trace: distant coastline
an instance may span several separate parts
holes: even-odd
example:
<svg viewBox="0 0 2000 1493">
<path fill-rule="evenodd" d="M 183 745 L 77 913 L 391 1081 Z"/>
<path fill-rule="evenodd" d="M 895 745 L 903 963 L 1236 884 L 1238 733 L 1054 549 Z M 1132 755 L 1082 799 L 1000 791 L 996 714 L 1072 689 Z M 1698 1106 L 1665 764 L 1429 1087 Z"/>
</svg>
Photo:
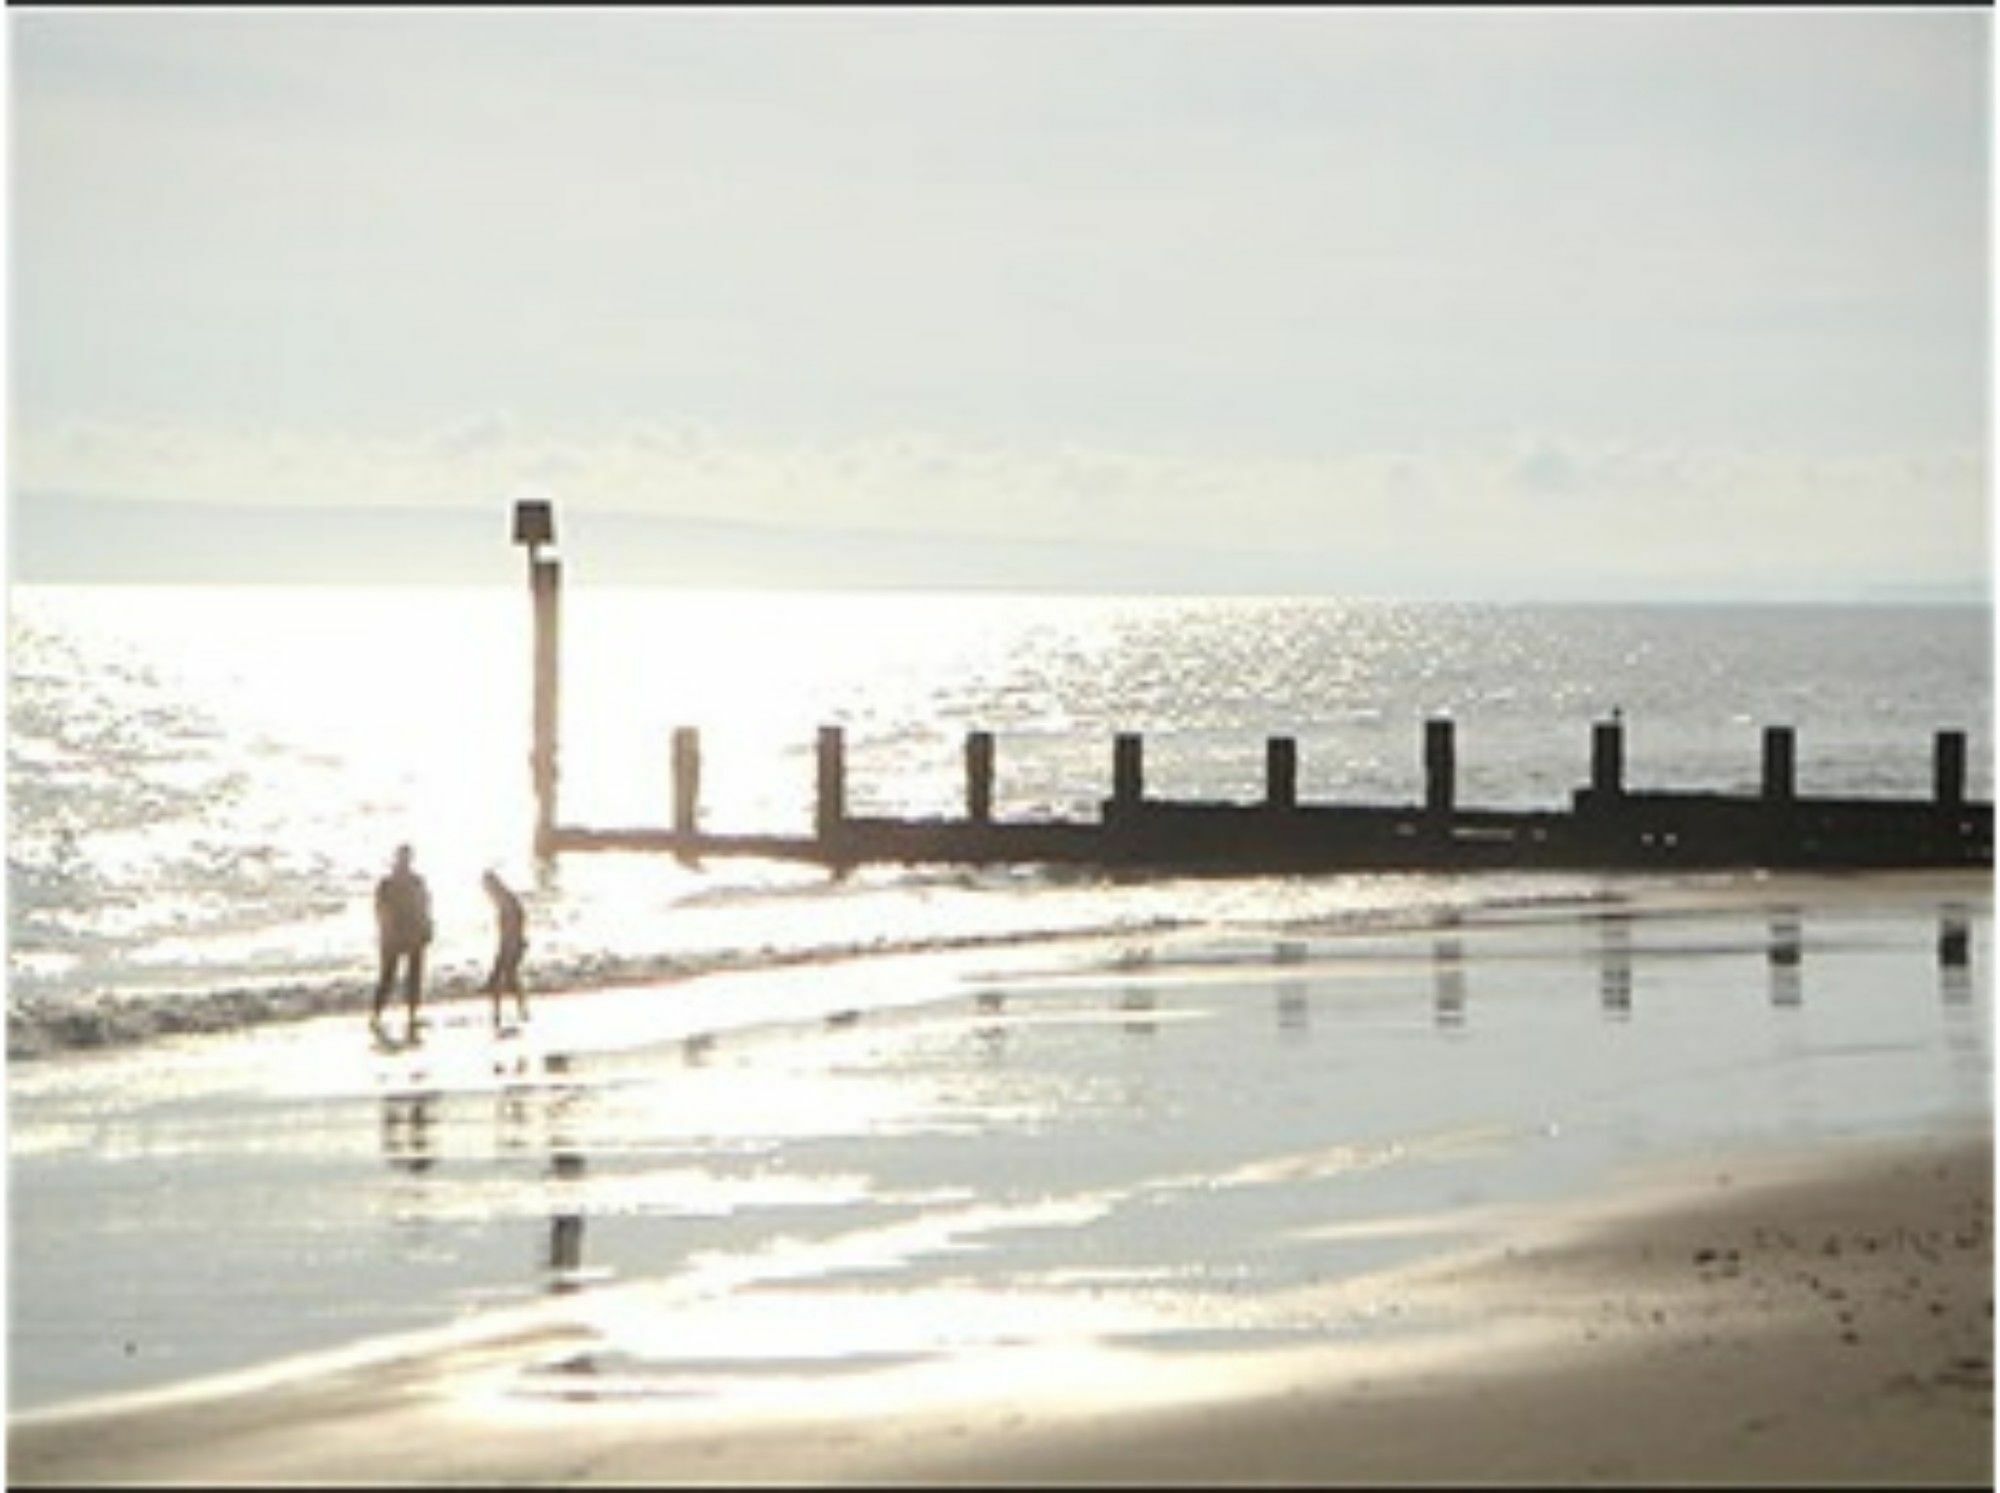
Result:
<svg viewBox="0 0 2000 1493">
<path fill-rule="evenodd" d="M 975 539 L 959 534 L 841 527 L 791 528 L 682 515 L 583 510 L 565 536 L 595 585 L 669 585 L 696 589 L 927 590 L 1129 595 L 1342 597 L 1430 602 L 1517 602 L 1982 606 L 1990 604 L 1990 584 L 1984 573 L 1951 583 L 1815 581 L 1760 590 L 1693 579 L 1679 589 L 1651 591 L 1608 573 L 1591 586 L 1557 583 L 1531 595 L 1495 585 L 1490 578 L 1427 570 L 1420 544 L 1398 571 L 1312 552 L 1071 542 L 1051 539 Z M 506 542 L 504 502 L 466 506 L 243 504 L 121 499 L 28 490 L 9 498 L 9 579 L 18 584 L 518 585 L 519 557 Z"/>
</svg>

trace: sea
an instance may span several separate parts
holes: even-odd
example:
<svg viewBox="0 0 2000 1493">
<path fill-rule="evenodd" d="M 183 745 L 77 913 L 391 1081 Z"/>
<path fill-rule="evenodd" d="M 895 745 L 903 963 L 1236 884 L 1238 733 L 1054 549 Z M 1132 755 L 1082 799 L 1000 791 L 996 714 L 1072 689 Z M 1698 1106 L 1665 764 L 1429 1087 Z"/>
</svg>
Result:
<svg viewBox="0 0 2000 1493">
<path fill-rule="evenodd" d="M 1434 916 L 1444 909 L 1593 896 L 1593 877 L 1479 875 L 1117 880 L 1042 868 L 866 868 L 841 877 L 800 865 L 602 853 L 535 862 L 529 752 L 532 641 L 529 599 L 507 588 L 16 587 L 8 596 L 8 1050 L 11 1061 L 367 1007 L 374 979 L 371 891 L 398 844 L 411 844 L 438 909 L 431 982 L 442 998 L 475 989 L 495 939 L 480 873 L 496 869 L 527 901 L 533 983 L 567 991 L 806 961 L 1188 928 L 1273 931 Z M 671 814 L 670 741 L 678 725 L 702 733 L 702 825 L 720 831 L 805 834 L 812 825 L 816 728 L 844 727 L 852 812 L 924 816 L 962 813 L 964 734 L 994 733 L 998 818 L 1093 820 L 1109 790 L 1114 735 L 1143 733 L 1149 795 L 1258 799 L 1267 736 L 1297 740 L 1301 799 L 1390 804 L 1421 801 L 1423 721 L 1456 721 L 1461 804 L 1558 809 L 1587 778 L 1591 723 L 1619 712 L 1631 785 L 1754 792 L 1765 725 L 1796 729 L 1800 792 L 1920 797 L 1930 792 L 1933 732 L 1967 731 L 1970 793 L 1991 797 L 1991 613 L 1977 606 L 1456 605 L 1334 600 L 930 594 L 697 593 L 572 587 L 561 618 L 560 821 L 599 828 L 665 826 Z"/>
<path fill-rule="evenodd" d="M 1028 866 L 854 868 L 622 853 L 532 855 L 530 602 L 510 589 L 13 587 L 8 600 L 8 1399 L 14 1415 L 348 1354 L 405 1354 L 426 1336 L 557 1320 L 563 1335 L 480 1384 L 516 1409 L 612 1399 L 698 1420 L 919 1364 L 996 1353 L 1012 1395 L 1047 1378 L 1041 1351 L 1088 1352 L 1088 1382 L 1224 1368 L 1232 1355 L 1427 1330 L 1380 1274 L 1650 1160 L 1991 1128 L 1990 887 L 1984 878 L 1472 873 L 1163 877 Z M 843 726 L 853 810 L 929 817 L 961 810 L 965 733 L 994 733 L 998 818 L 1094 820 L 1109 792 L 1115 736 L 1143 733 L 1148 795 L 1257 800 L 1267 736 L 1295 738 L 1302 800 L 1418 803 L 1425 721 L 1455 720 L 1461 804 L 1559 809 L 1588 777 L 1591 725 L 1618 711 L 1632 786 L 1756 791 L 1764 726 L 1793 726 L 1802 793 L 1928 795 L 1935 731 L 1967 732 L 1969 792 L 1991 798 L 1990 620 L 1985 608 L 1447 605 L 1297 599 L 661 592 L 573 586 L 561 617 L 560 821 L 600 829 L 667 825 L 674 728 L 701 730 L 703 825 L 722 832 L 805 834 L 813 823 L 817 728 Z M 438 923 L 423 1044 L 383 1053 L 365 1030 L 375 973 L 372 886 L 404 843 L 431 887 Z M 484 870 L 519 888 L 528 912 L 528 1022 L 496 1035 L 478 989 L 495 945 Z"/>
</svg>

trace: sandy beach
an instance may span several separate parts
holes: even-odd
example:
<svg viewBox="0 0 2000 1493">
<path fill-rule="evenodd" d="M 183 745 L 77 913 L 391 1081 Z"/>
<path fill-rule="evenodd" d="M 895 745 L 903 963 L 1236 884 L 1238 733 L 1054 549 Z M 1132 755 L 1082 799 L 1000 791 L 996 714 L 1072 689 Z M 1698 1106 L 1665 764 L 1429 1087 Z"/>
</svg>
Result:
<svg viewBox="0 0 2000 1493">
<path fill-rule="evenodd" d="M 452 1022 L 423 1070 L 357 1066 L 346 1025 L 321 1023 L 15 1074 L 12 1483 L 328 1482 L 945 1484 L 1991 1483 L 1992 1146 L 1985 982 L 1991 883 L 1976 875 L 1741 880 L 1278 942 L 1221 936 L 837 966 L 646 994 L 632 989 L 548 1000 L 535 1047 L 503 1063 Z M 768 1002 L 754 1025 L 718 1024 L 753 998 Z"/>
<path fill-rule="evenodd" d="M 1726 1169 L 1674 1177 L 1520 1223 L 1482 1254 L 1347 1284 L 1346 1295 L 1393 1299 L 1413 1315 L 1441 1314 L 1455 1325 L 1414 1340 L 1258 1355 L 1188 1373 L 1100 1356 L 1096 1364 L 999 1353 L 913 1370 L 889 1369 L 723 1417 L 581 1390 L 554 1407 L 500 1408 L 491 1397 L 494 1377 L 563 1356 L 567 1339 L 589 1334 L 562 1316 L 377 1362 L 109 1412 L 32 1417 L 14 1424 L 9 1465 L 14 1483 L 394 1481 L 441 1482 L 1162 1483 L 1990 1483 L 1992 1472 L 1992 1148 L 1984 1135 L 1802 1156 L 1719 1158 Z"/>
<path fill-rule="evenodd" d="M 1995 5 L 1397 7 L 25 5 L 10 17 L 7 662 L 5 1465 L 11 1487 L 1995 1486 L 1993 168 Z"/>
</svg>

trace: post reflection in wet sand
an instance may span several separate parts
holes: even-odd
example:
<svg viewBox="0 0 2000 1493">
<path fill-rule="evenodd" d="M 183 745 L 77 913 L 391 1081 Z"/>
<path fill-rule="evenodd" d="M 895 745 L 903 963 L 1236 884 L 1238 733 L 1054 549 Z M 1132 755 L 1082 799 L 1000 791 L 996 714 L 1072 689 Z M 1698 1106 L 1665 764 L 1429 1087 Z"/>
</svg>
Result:
<svg viewBox="0 0 2000 1493">
<path fill-rule="evenodd" d="M 1767 960 L 1769 975 L 1769 999 L 1773 1008 L 1796 1008 L 1802 1004 L 1802 922 L 1799 910 L 1794 907 L 1773 908 L 1770 915 Z"/>
<path fill-rule="evenodd" d="M 1122 1024 L 1124 1031 L 1137 1036 L 1152 1036 L 1158 1031 L 1158 1023 L 1150 1017 L 1155 1012 L 1157 1001 L 1154 992 L 1138 988 L 1128 988 L 1118 1001 L 1118 1008 L 1127 1015 Z"/>
<path fill-rule="evenodd" d="M 1006 1056 L 1009 1035 L 1008 1024 L 1005 1019 L 1006 996 L 1003 991 L 990 989 L 979 992 L 974 1003 L 982 1019 L 972 1029 L 982 1059 L 988 1062 L 998 1062 Z"/>
<path fill-rule="evenodd" d="M 1461 1027 L 1465 1023 L 1467 982 L 1464 964 L 1463 941 L 1457 937 L 1439 937 L 1433 941 L 1432 952 L 1434 994 L 1434 1022 L 1441 1030 Z"/>
<path fill-rule="evenodd" d="M 1937 941 L 1940 998 L 1948 1005 L 1964 1005 L 1972 1000 L 1971 951 L 1971 929 L 1969 916 L 1964 908 L 1955 904 L 1948 904 L 1940 910 Z"/>
<path fill-rule="evenodd" d="M 574 1084 L 565 1084 L 546 1091 L 545 1115 L 549 1179 L 553 1185 L 545 1268 L 549 1291 L 558 1293 L 577 1289 L 581 1283 L 585 1213 L 578 1198 L 564 1195 L 580 1185 L 587 1169 L 587 1158 L 576 1132 L 576 1107 L 584 1092 Z M 571 1067 L 566 1054 L 548 1054 L 544 1067 L 549 1074 L 567 1075 Z"/>
<path fill-rule="evenodd" d="M 1304 981 L 1288 980 L 1278 983 L 1275 1006 L 1278 1029 L 1285 1037 L 1296 1040 L 1310 1035 L 1311 1019 L 1307 985 Z"/>
<path fill-rule="evenodd" d="M 1632 1014 L 1634 979 L 1632 940 L 1632 919 L 1628 913 L 1608 913 L 1599 920 L 1600 1004 L 1606 1018 L 1615 1021 L 1628 1020 Z"/>
<path fill-rule="evenodd" d="M 1307 982 L 1296 978 L 1286 978 L 1275 981 L 1275 1016 L 1280 1033 L 1290 1039 L 1296 1039 L 1308 1034 L 1310 1027 L 1310 1016 L 1307 999 Z M 1270 958 L 1274 966 L 1284 967 L 1305 964 L 1308 954 L 1308 944 L 1302 939 L 1280 939 L 1273 943 Z"/>
<path fill-rule="evenodd" d="M 581 1285 L 585 1215 L 579 1205 L 552 1210 L 546 1262 L 550 1291 L 558 1293 L 575 1290 Z M 587 1169 L 586 1158 L 580 1150 L 560 1150 L 550 1153 L 550 1179 L 569 1185 L 578 1183 Z"/>
<path fill-rule="evenodd" d="M 1936 947 L 1938 987 L 1944 1041 L 1951 1060 L 1951 1076 L 1954 1088 L 1965 1096 L 1968 1103 L 1982 1102 L 1990 1093 L 1990 1062 L 1987 1051 L 1988 1027 L 1977 1007 L 1972 968 L 1970 913 L 1961 905 L 1953 903 L 1940 907 Z"/>
</svg>

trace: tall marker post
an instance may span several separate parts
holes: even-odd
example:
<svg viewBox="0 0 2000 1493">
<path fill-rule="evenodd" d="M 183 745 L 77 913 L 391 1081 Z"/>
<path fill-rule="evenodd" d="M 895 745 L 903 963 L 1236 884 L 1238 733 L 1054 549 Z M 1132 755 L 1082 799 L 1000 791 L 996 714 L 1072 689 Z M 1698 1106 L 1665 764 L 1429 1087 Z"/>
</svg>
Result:
<svg viewBox="0 0 2000 1493">
<path fill-rule="evenodd" d="M 536 804 L 534 843 L 536 858 L 546 861 L 554 855 L 557 808 L 557 745 L 560 583 L 561 571 L 559 559 L 543 553 L 545 547 L 553 548 L 555 540 L 553 512 L 549 501 L 517 501 L 513 521 L 513 542 L 526 548 L 533 610 L 533 739 L 530 761 Z"/>
</svg>

